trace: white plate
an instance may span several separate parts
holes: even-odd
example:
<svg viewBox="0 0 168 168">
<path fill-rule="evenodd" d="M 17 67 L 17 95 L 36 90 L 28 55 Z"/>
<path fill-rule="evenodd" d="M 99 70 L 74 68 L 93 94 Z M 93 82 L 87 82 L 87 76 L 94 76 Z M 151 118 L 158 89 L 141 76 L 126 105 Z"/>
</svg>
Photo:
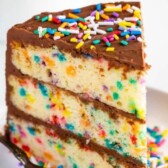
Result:
<svg viewBox="0 0 168 168">
<path fill-rule="evenodd" d="M 168 128 L 168 94 L 166 94 L 163 92 L 156 90 L 152 89 L 148 89 L 148 97 L 147 95 L 148 101 L 148 124 L 150 127 L 157 126 L 161 126 L 164 128 Z M 19 163 L 13 156 L 4 146 L 0 145 L 0 168 L 22 168 L 18 166 L 19 164 Z M 167 152 L 168 155 L 168 142 L 164 147 L 165 153 Z"/>
</svg>

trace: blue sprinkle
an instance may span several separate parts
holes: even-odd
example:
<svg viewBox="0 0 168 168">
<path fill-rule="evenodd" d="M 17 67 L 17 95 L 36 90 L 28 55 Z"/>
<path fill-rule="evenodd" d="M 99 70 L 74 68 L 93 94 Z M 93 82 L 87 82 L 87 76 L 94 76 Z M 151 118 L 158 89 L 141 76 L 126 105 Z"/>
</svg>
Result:
<svg viewBox="0 0 168 168">
<path fill-rule="evenodd" d="M 120 36 L 123 37 L 131 33 L 127 31 L 123 31 L 125 32 L 121 32 Z"/>
<path fill-rule="evenodd" d="M 31 135 L 34 136 L 36 135 L 36 132 L 34 128 L 32 127 L 27 127 L 28 130 Z"/>
<path fill-rule="evenodd" d="M 126 30 L 125 29 L 125 28 L 120 26 L 118 29 L 122 31 Z"/>
<path fill-rule="evenodd" d="M 58 165 L 57 168 L 64 168 L 64 166 L 62 165 Z"/>
<path fill-rule="evenodd" d="M 47 88 L 42 84 L 40 83 L 39 82 L 38 86 L 43 96 L 48 96 Z"/>
<path fill-rule="evenodd" d="M 56 29 L 47 28 L 47 32 L 52 35 L 58 30 Z"/>
<path fill-rule="evenodd" d="M 40 57 L 36 55 L 34 55 L 34 61 L 37 63 L 41 62 L 40 61 Z"/>
<path fill-rule="evenodd" d="M 73 131 L 74 130 L 74 126 L 71 124 L 66 124 L 65 127 L 69 130 Z"/>
<path fill-rule="evenodd" d="M 143 33 L 141 31 L 137 30 L 131 30 L 131 35 L 141 35 Z"/>
<path fill-rule="evenodd" d="M 74 19 L 61 19 L 60 18 L 61 22 L 64 22 L 73 23 L 77 21 Z"/>
<path fill-rule="evenodd" d="M 101 4 L 97 4 L 96 6 L 96 10 L 99 11 L 100 11 L 102 7 L 101 8 Z"/>
<path fill-rule="evenodd" d="M 81 9 L 73 9 L 72 12 L 76 14 L 80 13 L 81 11 Z"/>
<path fill-rule="evenodd" d="M 13 123 L 11 124 L 9 124 L 9 129 L 11 132 L 15 132 L 16 131 L 15 126 Z"/>
<path fill-rule="evenodd" d="M 24 88 L 20 88 L 20 91 L 19 92 L 21 96 L 25 97 L 26 95 L 26 90 Z"/>
<path fill-rule="evenodd" d="M 57 54 L 57 58 L 58 58 L 60 62 L 65 62 L 67 60 L 64 54 L 63 54 L 59 52 Z"/>
</svg>

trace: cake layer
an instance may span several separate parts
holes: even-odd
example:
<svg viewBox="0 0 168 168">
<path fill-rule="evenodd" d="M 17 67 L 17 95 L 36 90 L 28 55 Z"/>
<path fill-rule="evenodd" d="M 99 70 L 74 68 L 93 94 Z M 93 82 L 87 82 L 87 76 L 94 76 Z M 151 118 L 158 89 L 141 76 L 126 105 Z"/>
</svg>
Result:
<svg viewBox="0 0 168 168">
<path fill-rule="evenodd" d="M 10 139 L 12 143 L 13 143 L 19 147 L 24 151 L 26 152 L 29 157 L 33 155 L 41 166 L 43 162 L 44 163 L 49 163 L 50 166 L 54 168 L 103 168 L 101 167 L 107 168 L 111 168 L 114 166 L 118 166 L 125 167 L 121 165 L 123 164 L 116 163 L 115 159 L 111 157 L 103 156 L 101 156 L 95 152 L 88 149 L 79 147 L 78 143 L 73 139 L 69 138 L 65 141 L 59 138 L 58 135 L 53 132 L 53 130 L 22 120 L 12 116 L 11 115 L 8 121 L 10 134 Z"/>
<path fill-rule="evenodd" d="M 8 79 L 10 85 L 12 89 L 10 95 L 10 99 L 13 104 L 19 109 L 24 112 L 51 124 L 62 128 L 70 131 L 79 136 L 84 137 L 89 141 L 91 140 L 98 144 L 108 148 L 116 151 L 122 155 L 125 156 L 125 155 L 134 157 L 144 163 L 146 163 L 147 158 L 146 153 L 146 124 L 135 120 L 121 114 L 114 114 L 117 113 L 114 109 L 108 110 L 100 107 L 96 107 L 94 103 L 85 101 L 76 95 L 53 86 L 39 82 L 29 78 L 22 79 L 16 76 L 10 75 Z"/>
<path fill-rule="evenodd" d="M 13 41 L 11 44 L 11 60 L 14 65 L 18 69 L 23 73 L 45 82 L 51 83 L 59 87 L 64 88 L 71 91 L 75 93 L 81 93 L 98 100 L 104 103 L 122 110 L 129 113 L 133 114 L 137 117 L 143 119 L 145 118 L 145 111 L 146 106 L 144 76 L 145 72 L 139 70 L 125 71 L 124 68 L 118 68 L 118 69 L 111 67 L 110 69 L 109 66 L 110 62 L 104 59 L 93 59 L 91 56 L 85 55 L 82 57 L 73 57 L 70 53 L 64 52 L 60 52 L 57 47 L 47 48 L 36 47 L 31 45 L 24 44 L 24 47 L 19 43 Z"/>
</svg>

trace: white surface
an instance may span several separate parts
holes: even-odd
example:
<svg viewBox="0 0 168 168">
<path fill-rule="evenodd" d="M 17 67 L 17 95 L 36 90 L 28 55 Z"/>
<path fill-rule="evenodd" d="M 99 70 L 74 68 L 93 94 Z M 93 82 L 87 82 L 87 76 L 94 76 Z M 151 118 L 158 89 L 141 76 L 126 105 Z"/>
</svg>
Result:
<svg viewBox="0 0 168 168">
<path fill-rule="evenodd" d="M 163 130 L 164 128 L 168 128 L 168 115 L 167 111 L 168 107 L 168 94 L 155 90 L 151 89 L 148 89 L 148 125 L 153 126 L 162 126 Z M 18 161 L 13 157 L 11 153 L 9 153 L 7 149 L 2 145 L 0 143 L 0 168 L 21 168 L 19 167 L 18 166 Z M 168 154 L 168 143 L 163 146 L 165 154 Z"/>
<path fill-rule="evenodd" d="M 167 28 L 168 24 L 167 20 L 168 12 L 167 8 L 168 4 L 168 0 L 140 0 L 142 3 L 143 18 L 144 22 L 145 33 L 145 37 L 147 45 L 148 62 L 153 66 L 150 72 L 149 70 L 148 84 L 150 87 L 157 88 L 168 93 L 168 74 L 167 76 L 168 68 L 167 43 L 168 37 Z M 61 0 L 14 0 L 16 1 L 10 0 L 1 0 L 0 7 L 0 44 L 6 44 L 6 33 L 8 29 L 16 23 L 20 23 L 43 11 L 57 11 L 69 8 L 75 8 L 101 2 L 110 2 L 110 0 L 76 0 L 64 1 L 65 3 Z M 3 62 L 4 52 L 0 51 L 1 54 L 0 59 L 0 66 L 3 66 Z"/>
</svg>

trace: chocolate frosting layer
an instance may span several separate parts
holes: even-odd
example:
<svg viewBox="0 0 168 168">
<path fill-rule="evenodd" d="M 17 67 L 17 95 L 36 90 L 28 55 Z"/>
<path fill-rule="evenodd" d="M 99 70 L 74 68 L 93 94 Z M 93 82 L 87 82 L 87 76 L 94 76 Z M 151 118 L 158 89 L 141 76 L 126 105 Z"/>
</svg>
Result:
<svg viewBox="0 0 168 168">
<path fill-rule="evenodd" d="M 54 41 L 53 37 L 45 38 L 44 37 L 40 38 L 34 34 L 34 30 L 38 29 L 39 26 L 42 26 L 44 28 L 57 28 L 61 25 L 53 22 L 41 22 L 41 20 L 35 20 L 35 16 L 22 24 L 18 24 L 11 28 L 8 33 L 8 43 L 14 40 L 20 42 L 24 45 L 29 44 L 46 48 L 56 46 L 58 47 L 60 51 L 70 52 L 74 57 L 80 57 L 83 53 L 92 55 L 95 58 L 104 58 L 109 60 L 109 66 L 118 67 L 124 67 L 127 69 L 139 69 L 143 70 L 149 67 L 144 62 L 145 56 L 143 48 L 144 48 L 144 42 L 130 41 L 128 46 L 123 46 L 117 41 L 112 42 L 112 46 L 115 48 L 115 52 L 106 52 L 106 47 L 104 42 L 100 44 L 93 50 L 89 49 L 91 44 L 94 39 L 102 39 L 103 35 L 93 35 L 91 40 L 86 40 L 84 46 L 79 49 L 75 49 L 76 43 L 71 43 L 69 39 L 76 36 L 73 34 L 64 37 L 58 40 Z M 90 13 L 96 9 L 96 5 L 93 5 L 81 8 L 81 13 L 77 14 L 80 17 L 84 18 L 90 15 Z M 68 13 L 73 11 L 69 9 L 64 11 L 51 13 L 49 12 L 42 13 L 39 15 L 41 19 L 42 18 L 51 14 L 55 17 L 59 15 L 66 15 L 68 18 Z M 122 19 L 126 17 L 130 17 L 134 15 L 125 11 L 121 11 L 119 17 Z M 129 2 L 129 4 L 141 8 L 139 2 Z M 117 24 L 113 26 L 114 31 L 119 29 Z M 100 30 L 101 29 L 107 30 L 107 26 L 100 26 Z M 115 3 L 115 5 L 121 4 L 124 5 L 128 3 L 123 2 Z M 120 37 L 120 40 L 125 39 L 125 37 Z M 107 15 L 111 15 L 111 13 L 106 13 Z M 106 4 L 102 4 L 103 7 Z M 99 21 L 104 21 L 103 19 Z M 107 35 L 109 34 L 111 33 L 107 33 Z"/>
<path fill-rule="evenodd" d="M 77 136 L 77 135 L 69 131 L 61 129 L 62 128 L 49 124 L 51 123 L 47 123 L 39 119 L 35 118 L 30 115 L 27 114 L 22 111 L 18 110 L 14 105 L 10 104 L 8 107 L 8 121 L 10 117 L 10 116 L 14 115 L 14 116 L 26 121 L 27 122 L 31 122 L 36 126 L 40 125 L 46 127 L 46 128 L 54 130 L 57 135 L 64 141 L 68 141 L 70 137 L 71 138 L 75 139 L 81 148 L 86 148 L 86 147 L 98 153 L 103 156 L 104 154 L 115 157 L 118 162 L 119 163 L 123 163 L 126 167 L 133 168 L 145 168 L 145 165 L 136 159 L 130 156 L 123 156 L 119 154 L 119 153 L 112 149 L 109 149 L 95 143 L 96 142 L 90 141 L 89 144 L 86 144 L 86 138 Z"/>
</svg>

